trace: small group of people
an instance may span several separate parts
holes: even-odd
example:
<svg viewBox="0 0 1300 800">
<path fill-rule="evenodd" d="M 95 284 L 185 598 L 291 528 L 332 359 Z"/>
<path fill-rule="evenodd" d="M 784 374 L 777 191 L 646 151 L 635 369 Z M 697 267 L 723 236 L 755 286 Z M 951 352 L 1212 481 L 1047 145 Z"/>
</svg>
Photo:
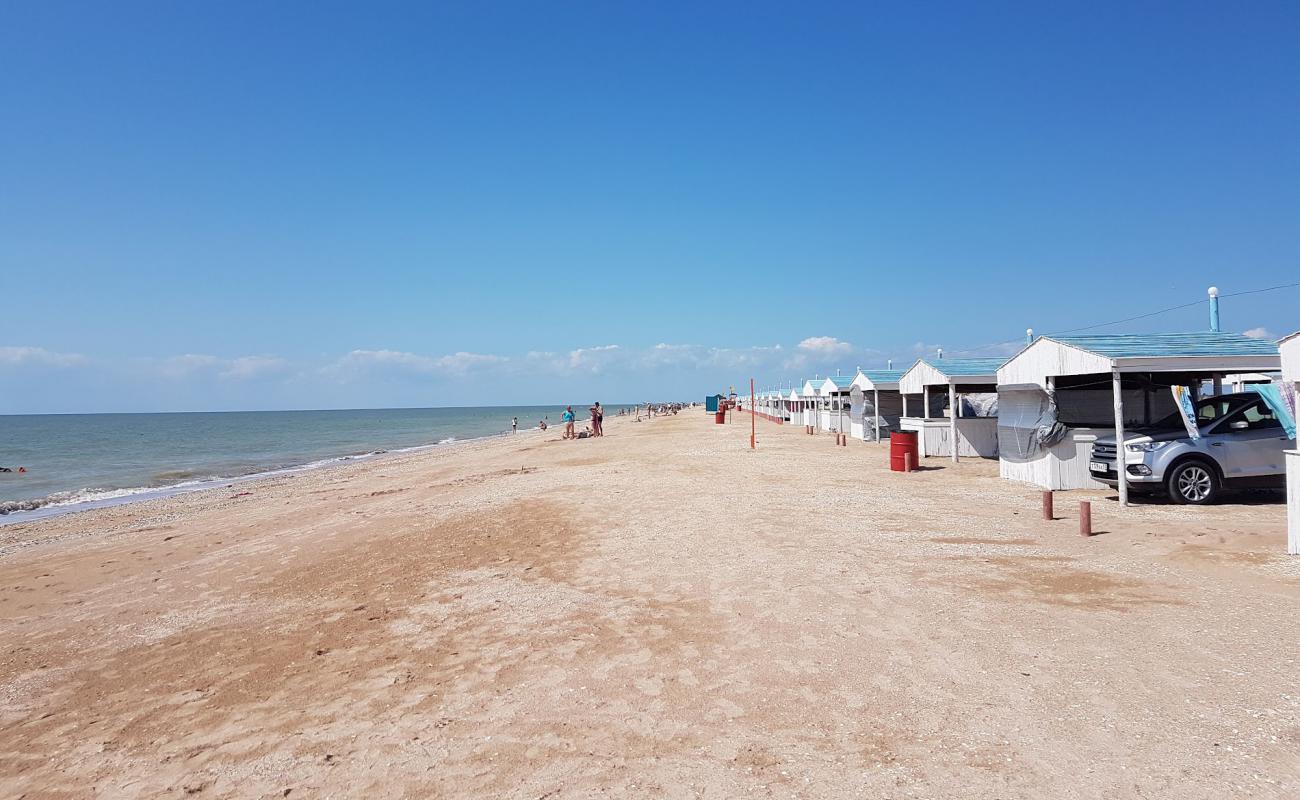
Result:
<svg viewBox="0 0 1300 800">
<path fill-rule="evenodd" d="M 588 409 L 590 416 L 590 425 L 582 432 L 575 432 L 576 416 L 572 406 L 567 406 L 562 415 L 564 426 L 563 439 L 571 439 L 590 438 L 603 436 L 603 422 L 604 410 L 599 401 Z"/>
</svg>

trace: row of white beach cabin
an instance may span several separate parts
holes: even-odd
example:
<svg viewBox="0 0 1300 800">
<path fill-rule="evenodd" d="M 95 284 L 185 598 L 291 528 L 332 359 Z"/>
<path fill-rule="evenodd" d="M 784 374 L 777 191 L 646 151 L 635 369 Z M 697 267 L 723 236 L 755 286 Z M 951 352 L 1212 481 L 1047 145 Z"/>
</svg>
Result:
<svg viewBox="0 0 1300 800">
<path fill-rule="evenodd" d="M 1207 383 L 1217 395 L 1227 382 L 1237 389 L 1252 381 L 1267 382 L 1282 368 L 1283 353 L 1289 353 L 1289 386 L 1300 369 L 1300 333 L 1278 343 L 1231 333 L 1199 332 L 1187 333 L 1124 335 L 1039 336 L 1009 359 L 920 359 L 906 370 L 859 370 L 854 377 L 812 378 L 787 394 L 776 392 L 765 413 L 799 424 L 848 433 L 855 439 L 880 442 L 896 430 L 917 431 L 920 456 L 999 458 L 1001 476 L 1050 489 L 1101 488 L 1091 477 L 1088 466 L 1093 442 L 1101 435 L 1117 434 L 1122 442 L 1124 427 L 1147 425 L 1176 411 L 1171 386 L 1187 386 L 1195 397 Z M 1121 500 L 1127 502 L 1127 486 L 1121 485 Z M 1290 464 L 1300 471 L 1300 463 L 1293 457 Z"/>
</svg>

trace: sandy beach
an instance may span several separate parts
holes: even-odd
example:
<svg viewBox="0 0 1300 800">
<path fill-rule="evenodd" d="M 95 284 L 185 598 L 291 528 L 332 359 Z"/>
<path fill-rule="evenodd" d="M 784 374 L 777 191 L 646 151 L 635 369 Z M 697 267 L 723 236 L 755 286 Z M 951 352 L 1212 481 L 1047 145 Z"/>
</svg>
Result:
<svg viewBox="0 0 1300 800">
<path fill-rule="evenodd" d="M 888 473 L 886 449 L 760 422 L 758 451 L 749 450 L 749 423 L 721 426 L 697 410 L 641 423 L 611 417 L 605 439 L 562 442 L 557 428 L 0 528 L 0 797 L 651 797 L 1280 798 L 1300 795 L 1300 559 L 1284 556 L 1285 506 L 1248 496 L 1209 509 L 1146 504 L 1123 512 L 1101 491 L 1059 494 L 1056 522 L 1040 520 L 1038 491 L 998 479 L 996 462 L 931 460 L 919 474 Z M 1076 500 L 1094 500 L 1095 538 L 1077 536 Z"/>
</svg>

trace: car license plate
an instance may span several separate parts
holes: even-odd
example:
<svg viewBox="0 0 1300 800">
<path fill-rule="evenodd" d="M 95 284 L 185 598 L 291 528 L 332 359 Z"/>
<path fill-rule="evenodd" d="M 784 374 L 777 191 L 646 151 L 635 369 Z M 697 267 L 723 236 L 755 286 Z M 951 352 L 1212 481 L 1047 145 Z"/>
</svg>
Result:
<svg viewBox="0 0 1300 800">
<path fill-rule="evenodd" d="M 1100 472 L 1109 472 L 1110 469 L 1109 465 L 1103 462 L 1091 461 L 1089 466 L 1091 471 Z"/>
</svg>

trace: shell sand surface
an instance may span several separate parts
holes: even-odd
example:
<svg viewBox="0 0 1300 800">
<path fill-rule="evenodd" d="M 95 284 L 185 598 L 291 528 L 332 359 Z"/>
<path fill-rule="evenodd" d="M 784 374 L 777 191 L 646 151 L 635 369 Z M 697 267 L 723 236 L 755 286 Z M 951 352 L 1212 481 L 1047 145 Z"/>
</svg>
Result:
<svg viewBox="0 0 1300 800">
<path fill-rule="evenodd" d="M 887 449 L 759 422 L 759 450 L 750 452 L 748 418 L 724 427 L 697 411 L 640 423 L 610 417 L 606 439 L 561 442 L 559 429 L 393 457 L 241 486 L 0 528 L 0 797 L 764 797 L 1298 797 L 1300 789 L 1300 559 L 1284 557 L 1284 506 L 1248 501 L 1203 509 L 1151 504 L 1121 513 L 1103 491 L 1057 495 L 1058 522 L 1040 520 L 1038 490 L 999 480 L 995 462 L 927 460 L 934 469 L 908 475 L 887 472 Z M 1092 499 L 1097 537 L 1076 536 L 1076 499 Z"/>
</svg>

